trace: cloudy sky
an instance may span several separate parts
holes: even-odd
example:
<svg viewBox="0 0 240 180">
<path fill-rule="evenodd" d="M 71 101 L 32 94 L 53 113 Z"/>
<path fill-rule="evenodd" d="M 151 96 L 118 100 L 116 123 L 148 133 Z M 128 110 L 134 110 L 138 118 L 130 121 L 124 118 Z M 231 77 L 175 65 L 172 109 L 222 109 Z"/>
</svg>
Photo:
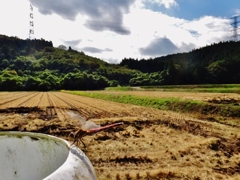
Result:
<svg viewBox="0 0 240 180">
<path fill-rule="evenodd" d="M 28 38 L 31 18 L 29 17 L 31 12 L 30 3 L 33 7 L 34 37 L 38 39 L 42 38 L 52 42 L 55 47 L 61 45 L 70 46 L 74 49 L 82 51 L 86 54 L 96 57 L 111 63 L 119 63 L 124 58 L 152 58 L 180 52 L 187 52 L 200 47 L 216 42 L 230 40 L 233 33 L 230 18 L 240 14 L 240 5 L 239 0 L 0 0 L 0 33 L 9 36 L 16 36 L 23 39 Z"/>
</svg>

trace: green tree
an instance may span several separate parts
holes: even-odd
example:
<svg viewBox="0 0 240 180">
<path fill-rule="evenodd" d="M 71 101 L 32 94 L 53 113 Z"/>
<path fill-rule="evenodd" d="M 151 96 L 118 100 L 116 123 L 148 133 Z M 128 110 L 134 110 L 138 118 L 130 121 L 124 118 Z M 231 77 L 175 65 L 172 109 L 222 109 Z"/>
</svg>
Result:
<svg viewBox="0 0 240 180">
<path fill-rule="evenodd" d="M 7 91 L 17 91 L 22 89 L 23 83 L 23 78 L 17 75 L 16 71 L 12 70 L 4 69 L 6 70 L 1 71 L 0 74 L 0 90 Z"/>
<path fill-rule="evenodd" d="M 227 83 L 229 79 L 229 74 L 227 69 L 226 69 L 228 65 L 228 63 L 223 60 L 220 60 L 216 61 L 212 63 L 207 67 L 209 79 L 210 83 Z"/>
</svg>

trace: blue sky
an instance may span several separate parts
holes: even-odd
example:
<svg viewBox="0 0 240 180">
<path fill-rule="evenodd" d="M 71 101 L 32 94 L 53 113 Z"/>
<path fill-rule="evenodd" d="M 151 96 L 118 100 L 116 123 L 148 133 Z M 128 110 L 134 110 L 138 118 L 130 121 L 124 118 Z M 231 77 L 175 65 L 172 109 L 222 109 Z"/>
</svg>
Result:
<svg viewBox="0 0 240 180">
<path fill-rule="evenodd" d="M 237 0 L 176 0 L 177 5 L 172 6 L 171 8 L 167 8 L 162 5 L 158 5 L 155 3 L 146 3 L 148 8 L 158 12 L 163 12 L 171 16 L 173 16 L 184 19 L 191 20 L 199 18 L 203 16 L 211 16 L 229 18 L 236 14 L 236 12 L 240 7 L 240 2 Z"/>
<path fill-rule="evenodd" d="M 29 36 L 29 23 L 30 3 L 33 7 L 34 34 L 30 37 L 39 39 L 42 38 L 53 42 L 54 47 L 61 45 L 71 46 L 72 48 L 111 63 L 119 63 L 124 58 L 130 58 L 147 59 L 182 52 L 188 52 L 194 49 L 222 41 L 231 40 L 233 34 L 230 17 L 240 13 L 240 4 L 239 0 L 67 0 L 1 0 L 0 3 L 0 21 L 1 23 L 0 34 L 11 36 L 16 36 L 26 40 Z"/>
<path fill-rule="evenodd" d="M 234 15 L 237 8 L 238 6 L 240 9 L 240 3 L 236 0 L 180 0 L 176 2 L 178 2 L 180 8 L 177 8 L 176 12 L 176 16 L 182 18 L 192 20 L 190 19 L 195 19 L 204 16 L 212 16 L 219 17 L 228 18 Z"/>
</svg>

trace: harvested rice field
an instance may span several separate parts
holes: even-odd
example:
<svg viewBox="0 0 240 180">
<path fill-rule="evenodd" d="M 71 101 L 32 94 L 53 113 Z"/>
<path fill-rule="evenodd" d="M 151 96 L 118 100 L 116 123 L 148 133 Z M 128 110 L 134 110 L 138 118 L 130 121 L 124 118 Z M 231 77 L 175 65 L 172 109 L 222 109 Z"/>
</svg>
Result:
<svg viewBox="0 0 240 180">
<path fill-rule="evenodd" d="M 123 179 L 194 179 L 240 179 L 240 131 L 239 126 L 216 122 L 202 116 L 160 110 L 134 105 L 120 103 L 87 97 L 79 96 L 63 92 L 0 92 L 0 131 L 23 131 L 44 133 L 63 138 L 69 141 L 74 141 L 69 136 L 70 132 L 78 130 L 80 127 L 79 122 L 72 118 L 69 112 L 77 114 L 81 117 L 81 121 L 92 121 L 102 126 L 117 122 L 123 122 L 123 125 L 114 127 L 91 136 L 87 136 L 83 138 L 86 148 L 80 142 L 78 145 L 86 154 L 94 166 L 98 179 L 114 179 L 118 180 Z M 240 96 L 236 94 L 192 93 L 178 94 L 179 97 L 184 99 L 195 99 L 211 103 L 218 104 L 228 100 L 234 101 L 235 105 L 239 105 Z M 140 94 L 145 92 L 128 92 L 140 96 L 171 96 L 169 92 L 159 92 Z M 226 119 L 232 117 L 221 117 Z M 240 120 L 235 117 L 236 121 Z"/>
</svg>

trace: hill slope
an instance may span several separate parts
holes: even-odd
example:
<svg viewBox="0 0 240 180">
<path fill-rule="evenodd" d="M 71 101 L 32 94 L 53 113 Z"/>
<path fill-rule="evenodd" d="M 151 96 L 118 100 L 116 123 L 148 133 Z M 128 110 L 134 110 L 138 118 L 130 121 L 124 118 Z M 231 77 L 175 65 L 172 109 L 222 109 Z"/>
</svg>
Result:
<svg viewBox="0 0 240 180">
<path fill-rule="evenodd" d="M 25 90 L 57 90 L 61 89 L 76 90 L 85 90 L 102 89 L 109 86 L 148 86 L 176 84 L 205 84 L 209 83 L 218 84 L 240 83 L 240 42 L 222 42 L 194 50 L 188 53 L 182 53 L 149 59 L 136 60 L 131 58 L 127 59 L 123 59 L 119 65 L 110 64 L 100 59 L 89 56 L 81 52 L 75 51 L 70 46 L 68 50 L 58 48 L 54 48 L 52 43 L 43 39 L 27 40 L 23 40 L 16 37 L 11 37 L 0 35 L 0 90 L 8 91 Z"/>
<path fill-rule="evenodd" d="M 139 70 L 144 73 L 148 73 L 149 75 L 138 76 L 137 78 L 132 80 L 131 85 L 146 85 L 147 82 L 149 85 L 172 84 L 188 84 L 221 83 L 240 83 L 240 42 L 235 42 L 231 41 L 229 42 L 222 42 L 194 50 L 188 53 L 181 53 L 167 56 L 163 57 L 159 57 L 152 59 L 143 59 L 139 61 L 134 59 L 123 59 L 120 65 L 133 69 Z M 151 81 L 145 82 L 144 80 L 148 79 Z"/>
<path fill-rule="evenodd" d="M 109 86 L 128 85 L 129 81 L 138 71 L 129 69 L 116 65 L 109 64 L 97 58 L 86 55 L 82 52 L 79 52 L 71 49 L 71 47 L 67 50 L 53 47 L 52 42 L 45 41 L 44 39 L 38 40 L 22 40 L 16 37 L 9 37 L 1 35 L 0 38 L 0 90 L 46 90 L 69 89 L 101 89 Z"/>
</svg>

